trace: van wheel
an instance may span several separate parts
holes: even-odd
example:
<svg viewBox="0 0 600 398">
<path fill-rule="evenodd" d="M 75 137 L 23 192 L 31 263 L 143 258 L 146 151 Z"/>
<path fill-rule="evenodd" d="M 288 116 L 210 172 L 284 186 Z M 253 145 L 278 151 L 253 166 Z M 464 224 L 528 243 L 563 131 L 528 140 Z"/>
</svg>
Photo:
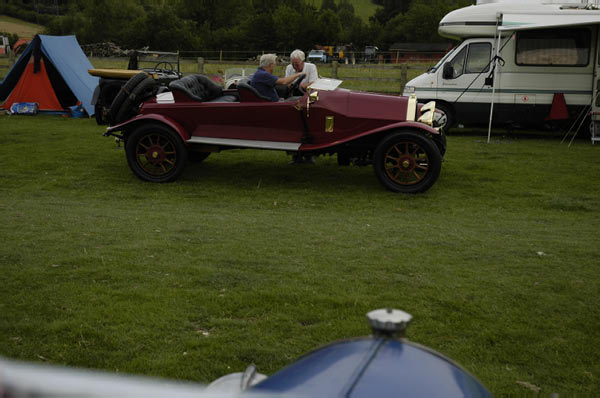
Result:
<svg viewBox="0 0 600 398">
<path fill-rule="evenodd" d="M 161 183 L 174 181 L 183 171 L 187 160 L 187 149 L 181 137 L 168 127 L 158 124 L 144 124 L 127 136 L 125 149 L 129 166 L 135 175 L 142 180 Z"/>
<path fill-rule="evenodd" d="M 373 165 L 376 176 L 385 187 L 394 192 L 409 193 L 418 193 L 427 191 L 435 182 L 439 176 L 441 169 L 441 156 L 437 147 L 432 140 L 417 132 L 408 131 L 394 133 L 386 137 L 377 145 L 373 157 Z"/>
<path fill-rule="evenodd" d="M 448 105 L 444 103 L 440 102 L 440 103 L 436 102 L 436 110 L 434 116 L 434 127 L 439 127 L 440 131 L 446 134 L 450 128 L 454 126 L 455 122 L 455 117 L 453 113 L 452 108 Z"/>
</svg>

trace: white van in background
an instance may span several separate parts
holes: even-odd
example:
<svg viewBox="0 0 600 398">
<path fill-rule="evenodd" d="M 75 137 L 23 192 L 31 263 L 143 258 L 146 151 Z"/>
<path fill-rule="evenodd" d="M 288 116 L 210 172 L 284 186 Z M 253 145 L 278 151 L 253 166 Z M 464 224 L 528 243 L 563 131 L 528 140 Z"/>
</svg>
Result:
<svg viewBox="0 0 600 398">
<path fill-rule="evenodd" d="M 494 125 L 525 126 L 539 126 L 557 121 L 570 122 L 585 112 L 600 115 L 600 102 L 591 100 L 598 97 L 599 39 L 600 11 L 597 6 L 585 3 L 549 4 L 540 2 L 500 2 L 474 5 L 450 12 L 439 22 L 439 35 L 461 41 L 430 70 L 406 83 L 403 95 L 416 94 L 420 102 L 436 100 L 436 107 L 446 115 L 445 130 L 454 124 L 471 125 L 487 125 L 491 117 Z M 493 96 L 493 115 L 490 114 Z"/>
</svg>

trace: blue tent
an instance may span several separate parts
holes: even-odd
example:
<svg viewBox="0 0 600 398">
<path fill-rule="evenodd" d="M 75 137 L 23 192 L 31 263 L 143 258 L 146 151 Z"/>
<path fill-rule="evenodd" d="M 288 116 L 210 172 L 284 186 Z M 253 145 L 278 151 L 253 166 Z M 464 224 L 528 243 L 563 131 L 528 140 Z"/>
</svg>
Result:
<svg viewBox="0 0 600 398">
<path fill-rule="evenodd" d="M 75 36 L 58 36 L 36 35 L 15 64 L 0 84 L 0 101 L 5 101 L 1 108 L 8 109 L 13 102 L 43 102 L 48 103 L 47 108 L 61 108 L 59 109 L 45 109 L 40 106 L 40 110 L 59 111 L 77 104 L 78 100 L 90 117 L 94 114 L 94 107 L 91 102 L 94 90 L 98 84 L 99 78 L 89 75 L 88 70 L 94 68 L 81 49 Z M 54 90 L 53 94 L 47 91 Z"/>
</svg>

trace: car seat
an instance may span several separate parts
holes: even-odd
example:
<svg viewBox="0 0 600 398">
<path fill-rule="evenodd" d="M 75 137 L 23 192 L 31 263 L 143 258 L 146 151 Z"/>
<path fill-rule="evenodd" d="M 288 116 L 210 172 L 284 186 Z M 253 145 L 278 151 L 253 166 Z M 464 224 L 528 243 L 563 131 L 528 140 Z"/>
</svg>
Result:
<svg viewBox="0 0 600 398">
<path fill-rule="evenodd" d="M 198 101 L 206 102 L 223 96 L 223 89 L 204 75 L 194 74 L 196 75 L 189 75 L 177 80 L 175 80 L 169 83 L 169 88 L 174 92 L 176 91 L 184 93 L 191 98 Z"/>
<path fill-rule="evenodd" d="M 239 93 L 241 102 L 264 102 L 266 101 L 271 102 L 270 98 L 261 94 L 254 87 L 250 85 L 250 80 L 247 78 L 245 78 L 240 80 L 237 84 L 238 93 Z"/>
</svg>

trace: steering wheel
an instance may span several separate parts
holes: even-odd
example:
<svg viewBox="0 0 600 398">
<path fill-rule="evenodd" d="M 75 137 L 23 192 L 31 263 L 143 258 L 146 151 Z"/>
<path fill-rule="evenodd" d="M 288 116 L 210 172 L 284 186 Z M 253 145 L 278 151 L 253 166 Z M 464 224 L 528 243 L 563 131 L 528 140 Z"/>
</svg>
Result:
<svg viewBox="0 0 600 398">
<path fill-rule="evenodd" d="M 300 83 L 303 81 L 306 76 L 306 74 L 302 74 L 290 85 L 290 89 L 289 92 L 292 97 L 295 93 L 297 90 L 302 95 L 304 94 L 305 90 L 300 87 Z"/>
<path fill-rule="evenodd" d="M 171 72 L 174 70 L 174 66 L 170 62 L 164 61 L 158 63 L 154 66 L 154 70 L 156 71 L 160 71 Z M 160 67 L 164 65 L 164 69 Z"/>
</svg>

